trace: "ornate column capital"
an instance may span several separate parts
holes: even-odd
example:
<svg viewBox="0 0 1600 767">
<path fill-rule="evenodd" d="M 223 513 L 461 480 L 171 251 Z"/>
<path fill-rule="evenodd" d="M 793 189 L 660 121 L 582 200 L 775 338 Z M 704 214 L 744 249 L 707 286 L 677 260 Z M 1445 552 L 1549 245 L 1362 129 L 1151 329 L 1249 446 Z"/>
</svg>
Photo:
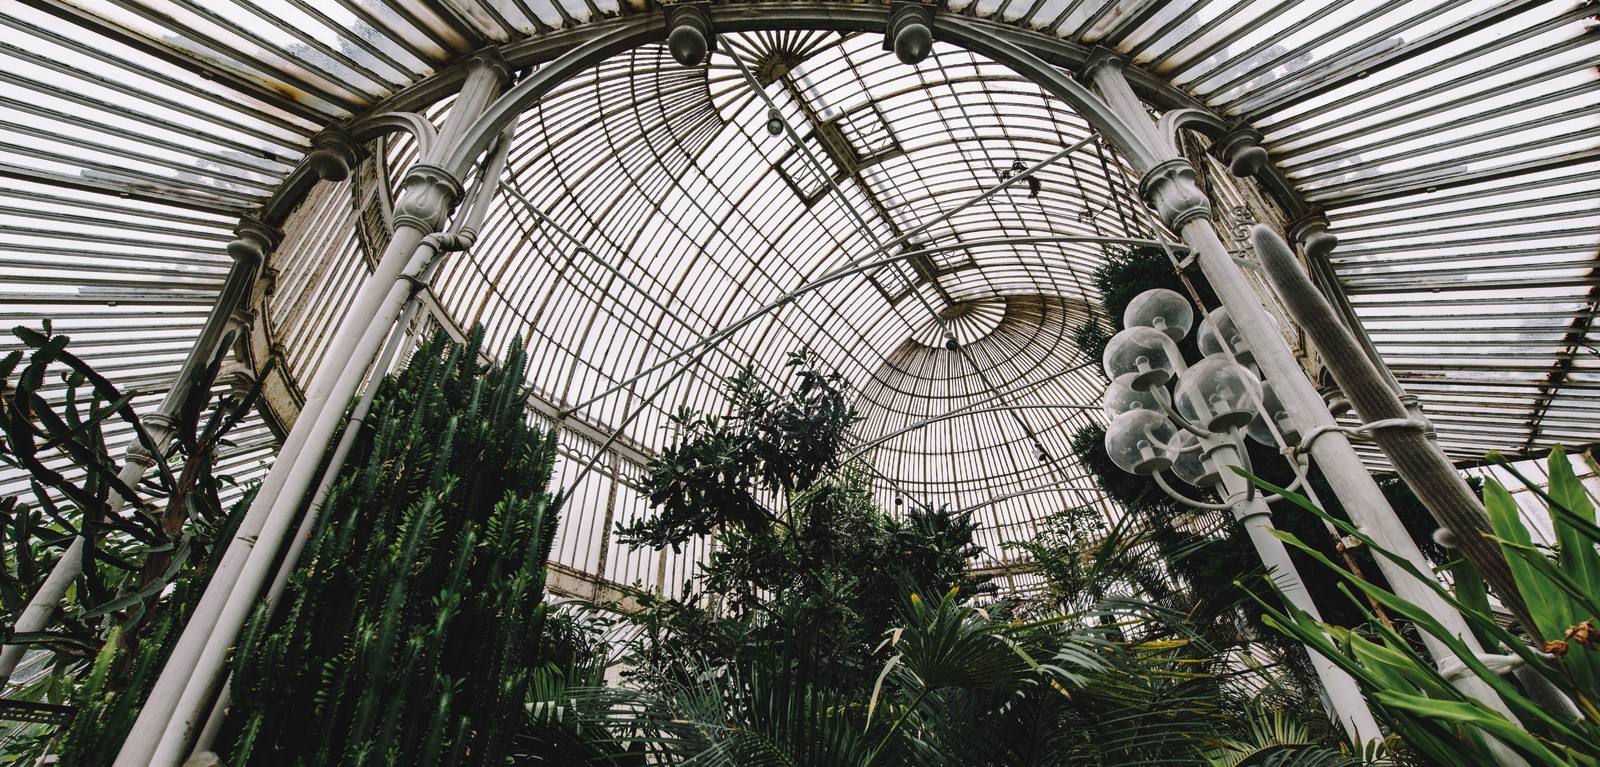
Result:
<svg viewBox="0 0 1600 767">
<path fill-rule="evenodd" d="M 488 47 L 477 51 L 466 57 L 464 61 L 468 69 L 481 69 L 492 73 L 496 79 L 502 82 L 510 78 L 512 68 L 498 47 Z"/>
<path fill-rule="evenodd" d="M 1209 201 L 1198 185 L 1194 169 L 1187 160 L 1179 158 L 1161 162 L 1141 177 L 1139 187 L 1141 196 L 1157 213 L 1164 224 L 1175 233 L 1181 232 L 1184 225 L 1198 219 L 1212 219 L 1212 213 Z"/>
<path fill-rule="evenodd" d="M 347 179 L 351 170 L 360 160 L 365 150 L 361 143 L 352 135 L 341 128 L 331 127 L 320 132 L 312 137 L 313 151 L 306 156 L 306 164 L 323 180 L 338 182 Z"/>
<path fill-rule="evenodd" d="M 1338 244 L 1338 238 L 1328 231 L 1328 220 L 1320 213 L 1312 213 L 1290 222 L 1287 228 L 1289 237 L 1299 243 L 1308 258 L 1324 258 L 1330 254 Z"/>
<path fill-rule="evenodd" d="M 171 440 L 176 431 L 177 421 L 175 417 L 161 412 L 154 412 L 141 417 L 140 422 L 154 445 L 159 447 Z M 138 464 L 146 471 L 153 468 L 158 458 L 136 440 L 127 447 L 126 456 L 127 462 Z M 173 385 L 177 386 L 187 385 L 181 381 Z"/>
<path fill-rule="evenodd" d="M 1080 78 L 1086 82 L 1093 84 L 1101 71 L 1106 70 L 1120 73 L 1127 68 L 1127 58 L 1113 50 L 1096 45 L 1089 53 L 1080 70 Z"/>
<path fill-rule="evenodd" d="M 257 378 L 256 371 L 249 366 L 237 360 L 230 359 L 221 365 L 215 383 L 228 387 L 230 396 L 237 400 L 243 398 L 255 384 Z"/>
<path fill-rule="evenodd" d="M 252 214 L 245 214 L 234 229 L 238 237 L 226 244 L 226 251 L 236 262 L 252 266 L 261 264 L 266 259 L 266 254 L 274 249 L 282 241 L 282 235 L 279 230 Z"/>
<path fill-rule="evenodd" d="M 393 220 L 396 228 L 407 227 L 427 233 L 435 232 L 446 215 L 460 198 L 464 191 L 461 181 L 446 169 L 436 165 L 418 164 L 409 170 L 401 182 L 401 192 L 394 211 Z"/>
</svg>

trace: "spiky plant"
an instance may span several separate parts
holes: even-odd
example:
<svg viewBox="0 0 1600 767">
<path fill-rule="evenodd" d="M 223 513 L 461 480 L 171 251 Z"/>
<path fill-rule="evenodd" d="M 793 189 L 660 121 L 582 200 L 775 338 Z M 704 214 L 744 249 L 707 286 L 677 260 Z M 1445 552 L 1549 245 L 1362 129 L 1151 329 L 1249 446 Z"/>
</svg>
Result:
<svg viewBox="0 0 1600 767">
<path fill-rule="evenodd" d="M 8 728 L 0 761 L 34 762 L 52 746 L 62 766 L 108 764 L 127 732 L 177 633 L 203 587 L 210 563 L 229 539 L 254 491 L 247 489 L 230 509 L 223 506 L 233 480 L 215 472 L 217 456 L 229 433 L 251 413 L 259 391 L 213 393 L 213 384 L 232 341 L 224 337 L 210 362 L 176 383 L 180 405 L 169 412 L 172 439 L 144 481 L 134 481 L 110 434 L 125 429 L 147 454 L 158 447 L 132 404 L 139 392 L 123 391 L 68 348 L 72 340 L 44 321 L 40 332 L 20 326 L 11 330 L 22 346 L 0 357 L 0 463 L 29 476 L 33 503 L 0 498 L 0 638 L 47 653 L 49 669 L 8 690 L 8 700 L 63 705 L 74 714 L 64 734 L 47 724 Z M 14 630 L 28 602 L 49 606 L 47 621 L 30 632 Z M 48 576 L 59 567 L 73 587 L 63 593 L 44 590 Z M 62 561 L 77 540 L 84 556 Z"/>
<path fill-rule="evenodd" d="M 514 343 L 501 364 L 480 364 L 481 328 L 461 347 L 437 335 L 419 349 L 403 372 L 382 383 L 370 432 L 362 435 L 324 507 L 279 616 L 259 608 L 243 633 L 237 650 L 230 765 L 502 764 L 541 664 L 545 563 L 556 527 L 558 502 L 546 492 L 555 456 L 554 437 L 529 424 L 524 407 L 526 354 Z"/>
</svg>

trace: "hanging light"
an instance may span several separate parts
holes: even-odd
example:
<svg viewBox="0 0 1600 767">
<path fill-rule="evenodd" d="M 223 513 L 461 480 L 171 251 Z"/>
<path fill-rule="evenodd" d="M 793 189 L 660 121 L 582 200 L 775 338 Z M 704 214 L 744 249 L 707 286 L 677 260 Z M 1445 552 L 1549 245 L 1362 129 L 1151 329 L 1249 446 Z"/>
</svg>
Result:
<svg viewBox="0 0 1600 767">
<path fill-rule="evenodd" d="M 1269 383 L 1264 381 L 1262 396 L 1263 408 L 1246 427 L 1246 435 L 1254 441 L 1270 446 L 1276 446 L 1276 442 L 1266 420 L 1269 416 L 1287 446 L 1297 446 L 1300 441 L 1300 432 L 1295 427 L 1285 408 Z"/>
<path fill-rule="evenodd" d="M 1262 395 L 1261 382 L 1248 369 L 1220 357 L 1209 357 L 1191 367 L 1181 376 L 1174 398 L 1177 411 L 1186 419 L 1211 432 L 1222 433 L 1232 428 L 1243 427 L 1255 417 Z"/>
<path fill-rule="evenodd" d="M 1165 470 L 1172 465 L 1172 452 L 1169 446 L 1175 441 L 1176 429 L 1170 420 L 1163 414 L 1143 409 L 1133 409 L 1114 419 L 1107 428 L 1104 443 L 1108 455 L 1119 468 L 1133 474 L 1146 475 Z"/>
<path fill-rule="evenodd" d="M 1201 323 L 1197 336 L 1197 344 L 1201 353 L 1208 357 L 1230 353 L 1237 362 L 1248 365 L 1254 363 L 1253 352 L 1248 342 L 1244 339 L 1224 308 L 1218 307 L 1209 313 Z"/>
<path fill-rule="evenodd" d="M 1183 363 L 1171 338 L 1161 331 L 1145 326 L 1133 326 L 1118 332 L 1108 341 L 1103 360 L 1106 374 L 1113 382 L 1128 388 L 1142 391 L 1165 384 L 1180 370 Z"/>
<path fill-rule="evenodd" d="M 786 126 L 780 111 L 776 108 L 769 108 L 767 115 L 766 129 L 769 134 L 775 137 L 783 135 Z"/>
<path fill-rule="evenodd" d="M 1160 412 L 1161 408 L 1153 391 L 1141 391 L 1113 382 L 1107 389 L 1102 399 L 1102 406 L 1107 417 L 1113 419 L 1132 409 L 1144 409 Z"/>
<path fill-rule="evenodd" d="M 1164 289 L 1154 289 L 1143 292 L 1130 301 L 1124 313 L 1124 327 L 1143 326 L 1161 331 L 1174 341 L 1182 340 L 1193 326 L 1194 312 L 1188 301 L 1175 291 Z"/>
<path fill-rule="evenodd" d="M 1208 458 L 1204 449 L 1200 444 L 1198 437 L 1186 431 L 1178 431 L 1172 447 L 1173 462 L 1171 471 L 1188 484 L 1202 488 L 1213 487 L 1221 482 L 1221 477 L 1215 466 Z"/>
</svg>

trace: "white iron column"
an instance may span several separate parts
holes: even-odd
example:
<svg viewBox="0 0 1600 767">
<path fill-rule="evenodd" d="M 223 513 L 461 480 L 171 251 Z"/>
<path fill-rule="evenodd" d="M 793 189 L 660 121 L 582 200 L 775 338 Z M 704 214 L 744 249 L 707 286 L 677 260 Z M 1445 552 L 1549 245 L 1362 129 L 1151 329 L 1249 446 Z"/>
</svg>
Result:
<svg viewBox="0 0 1600 767">
<path fill-rule="evenodd" d="M 1225 468 L 1219 469 L 1225 503 L 1231 507 L 1232 514 L 1246 532 L 1263 564 L 1268 570 L 1274 584 L 1292 606 L 1320 621 L 1320 613 L 1308 593 L 1284 543 L 1273 534 L 1270 510 L 1260 491 L 1252 493 L 1246 479 Z M 1382 732 L 1355 680 L 1328 659 L 1314 652 L 1307 653 L 1321 684 L 1329 712 L 1342 724 L 1351 743 L 1361 746 L 1369 741 L 1382 738 Z M 1208 456 L 1217 468 L 1241 464 L 1235 443 L 1236 439 L 1223 439 L 1209 449 Z"/>
<path fill-rule="evenodd" d="M 114 766 L 119 767 L 176 767 L 208 712 L 232 646 L 259 595 L 342 418 L 344 406 L 356 392 L 403 303 L 406 291 L 401 277 L 435 244 L 424 239 L 437 232 L 463 191 L 460 178 L 435 163 L 465 136 L 504 86 L 510 71 L 499 56 L 480 55 L 470 61 L 471 72 L 453 105 L 443 132 L 404 179 L 395 210 L 393 235 L 372 276 L 362 286 L 341 323 L 324 358 L 329 366 L 311 381 L 305 403 L 270 472 L 220 562 L 216 564 L 204 594 L 178 640 Z"/>
<path fill-rule="evenodd" d="M 1164 158 L 1152 167 L 1143 169 L 1140 192 L 1170 230 L 1178 233 L 1196 256 L 1199 266 L 1243 337 L 1249 342 L 1263 377 L 1271 383 L 1300 434 L 1312 434 L 1337 425 L 1216 231 L 1208 199 L 1198 185 L 1193 167 L 1162 140 L 1154 149 Z M 1356 525 L 1379 544 L 1425 572 L 1430 568 L 1388 503 L 1368 470 L 1341 431 L 1328 431 L 1311 444 L 1311 454 Z M 1376 556 L 1377 563 L 1396 594 L 1422 608 L 1437 619 L 1474 652 L 1482 652 L 1466 622 L 1430 585 L 1419 581 L 1383 556 Z M 1123 76 L 1121 59 L 1102 55 L 1086 71 L 1114 111 L 1138 108 L 1138 115 L 1123 113 L 1124 120 L 1152 122 Z M 1514 723 L 1518 721 L 1490 687 L 1470 674 L 1456 681 L 1458 689 L 1496 709 Z M 1436 664 L 1454 655 L 1443 643 L 1424 634 L 1423 639 Z M 1508 749 L 1499 755 L 1504 765 L 1526 764 Z"/>
<path fill-rule="evenodd" d="M 165 451 L 174 434 L 171 425 L 173 417 L 181 410 L 190 391 L 189 379 L 212 361 L 237 309 L 246 301 L 260 265 L 281 238 L 277 230 L 253 218 L 245 217 L 235 230 L 239 236 L 225 247 L 233 262 L 218 298 L 190 352 L 156 411 L 141 420 L 153 444 L 153 451 L 135 442 L 129 445 L 126 458 L 118 476 L 126 486 L 135 487 Z M 38 591 L 20 614 L 13 628 L 15 633 L 30 633 L 42 630 L 72 584 L 82 572 L 85 541 L 80 535 L 65 550 Z M 27 649 L 26 644 L 12 644 L 0 651 L 0 687 L 8 681 Z M 114 514 L 126 505 L 126 498 L 114 493 L 108 501 Z"/>
</svg>

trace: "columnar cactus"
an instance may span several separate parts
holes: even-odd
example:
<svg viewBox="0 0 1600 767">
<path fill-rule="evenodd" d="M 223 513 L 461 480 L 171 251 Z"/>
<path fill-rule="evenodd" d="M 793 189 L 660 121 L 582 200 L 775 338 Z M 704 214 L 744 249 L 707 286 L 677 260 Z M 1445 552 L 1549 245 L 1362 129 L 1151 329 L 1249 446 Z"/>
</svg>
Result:
<svg viewBox="0 0 1600 767">
<path fill-rule="evenodd" d="M 529 424 L 524 406 L 526 354 L 514 343 L 502 364 L 480 364 L 481 329 L 462 348 L 437 335 L 418 350 L 405 370 L 382 384 L 369 431 L 362 436 L 325 504 L 278 616 L 258 609 L 237 648 L 229 765 L 499 764 L 504 763 L 513 731 L 524 715 L 531 672 L 539 666 L 545 564 L 556 525 L 558 503 L 546 492 L 555 455 L 554 438 Z"/>
</svg>

